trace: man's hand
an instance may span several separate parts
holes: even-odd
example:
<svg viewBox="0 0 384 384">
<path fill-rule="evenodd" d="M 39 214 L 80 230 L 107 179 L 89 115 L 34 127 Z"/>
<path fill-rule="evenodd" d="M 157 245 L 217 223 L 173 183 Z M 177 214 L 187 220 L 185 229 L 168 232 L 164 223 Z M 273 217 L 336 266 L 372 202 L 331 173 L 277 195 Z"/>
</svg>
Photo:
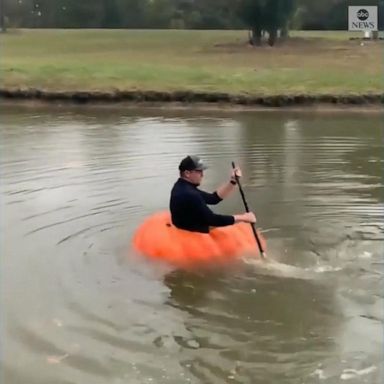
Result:
<svg viewBox="0 0 384 384">
<path fill-rule="evenodd" d="M 233 170 L 232 168 L 231 176 L 231 180 L 236 181 L 236 177 L 235 176 L 237 176 L 239 178 L 243 177 L 242 176 L 242 172 L 240 168 L 241 167 L 236 166 Z"/>
<path fill-rule="evenodd" d="M 232 170 L 231 177 L 231 178 L 216 190 L 217 193 L 220 198 L 223 199 L 225 198 L 235 190 L 235 186 L 237 183 L 237 181 L 235 177 L 236 174 L 238 178 L 242 176 L 241 168 L 237 167 L 236 168 Z"/>
<path fill-rule="evenodd" d="M 254 213 L 252 212 L 246 212 L 246 213 L 235 215 L 234 216 L 235 222 L 241 222 L 252 223 L 256 223 L 256 217 Z"/>
</svg>

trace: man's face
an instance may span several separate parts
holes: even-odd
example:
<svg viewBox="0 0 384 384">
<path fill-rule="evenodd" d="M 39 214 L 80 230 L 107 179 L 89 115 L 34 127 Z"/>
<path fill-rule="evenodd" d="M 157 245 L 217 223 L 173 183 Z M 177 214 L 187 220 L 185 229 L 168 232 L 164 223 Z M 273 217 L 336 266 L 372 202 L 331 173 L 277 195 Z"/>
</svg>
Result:
<svg viewBox="0 0 384 384">
<path fill-rule="evenodd" d="M 204 174 L 203 170 L 193 170 L 191 171 L 185 171 L 185 175 L 188 180 L 189 181 L 197 186 L 201 184 L 202 179 L 204 175 Z"/>
</svg>

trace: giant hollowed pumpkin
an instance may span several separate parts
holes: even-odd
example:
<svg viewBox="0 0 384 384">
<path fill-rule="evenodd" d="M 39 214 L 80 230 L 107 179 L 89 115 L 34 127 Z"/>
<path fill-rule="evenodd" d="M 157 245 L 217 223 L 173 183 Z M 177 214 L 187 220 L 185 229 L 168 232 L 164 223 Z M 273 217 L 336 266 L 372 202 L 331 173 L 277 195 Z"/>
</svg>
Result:
<svg viewBox="0 0 384 384">
<path fill-rule="evenodd" d="M 233 260 L 245 254 L 259 255 L 257 243 L 252 231 L 250 224 L 244 223 L 239 223 L 229 226 L 213 228 L 206 234 L 179 229 L 172 225 L 170 212 L 165 211 L 154 214 L 145 219 L 135 232 L 133 238 L 133 247 L 140 253 L 150 258 L 163 261 L 178 267 L 190 267 L 205 264 L 222 264 Z M 263 249 L 266 248 L 265 240 L 259 232 L 258 233 Z"/>
</svg>

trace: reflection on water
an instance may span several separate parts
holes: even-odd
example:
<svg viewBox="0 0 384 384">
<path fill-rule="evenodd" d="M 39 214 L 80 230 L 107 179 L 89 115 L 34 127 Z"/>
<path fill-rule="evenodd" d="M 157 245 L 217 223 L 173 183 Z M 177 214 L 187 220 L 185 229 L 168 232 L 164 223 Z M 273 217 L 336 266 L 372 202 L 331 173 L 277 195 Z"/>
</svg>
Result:
<svg viewBox="0 0 384 384">
<path fill-rule="evenodd" d="M 378 383 L 382 381 L 383 272 L 381 255 L 384 235 L 382 161 L 382 116 L 366 114 L 322 114 L 288 112 L 252 113 L 97 109 L 39 109 L 10 107 L 2 110 L 3 121 L 0 131 L 1 190 L 1 333 L 3 342 L 1 346 L 2 377 L 5 383 L 72 383 L 77 382 L 112 383 L 253 383 L 278 382 L 332 383 L 341 381 Z M 146 215 L 167 207 L 170 188 L 177 177 L 177 164 L 188 153 L 200 154 L 210 165 L 204 183 L 205 189 L 213 189 L 228 177 L 232 159 L 240 163 L 244 172 L 243 186 L 248 200 L 268 241 L 268 254 L 281 263 L 262 267 L 245 261 L 219 271 L 182 272 L 156 265 L 127 251 L 133 230 Z M 236 194 L 216 208 L 225 213 L 242 211 L 241 197 Z"/>
</svg>

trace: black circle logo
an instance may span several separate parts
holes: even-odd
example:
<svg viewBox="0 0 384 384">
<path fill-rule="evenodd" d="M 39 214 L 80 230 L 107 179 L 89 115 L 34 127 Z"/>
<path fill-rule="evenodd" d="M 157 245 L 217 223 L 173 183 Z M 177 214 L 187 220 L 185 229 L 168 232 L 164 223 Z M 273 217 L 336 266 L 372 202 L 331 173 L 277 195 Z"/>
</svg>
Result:
<svg viewBox="0 0 384 384">
<path fill-rule="evenodd" d="M 364 21 L 368 19 L 369 17 L 369 12 L 365 9 L 360 9 L 357 13 L 357 17 L 360 21 Z"/>
</svg>

